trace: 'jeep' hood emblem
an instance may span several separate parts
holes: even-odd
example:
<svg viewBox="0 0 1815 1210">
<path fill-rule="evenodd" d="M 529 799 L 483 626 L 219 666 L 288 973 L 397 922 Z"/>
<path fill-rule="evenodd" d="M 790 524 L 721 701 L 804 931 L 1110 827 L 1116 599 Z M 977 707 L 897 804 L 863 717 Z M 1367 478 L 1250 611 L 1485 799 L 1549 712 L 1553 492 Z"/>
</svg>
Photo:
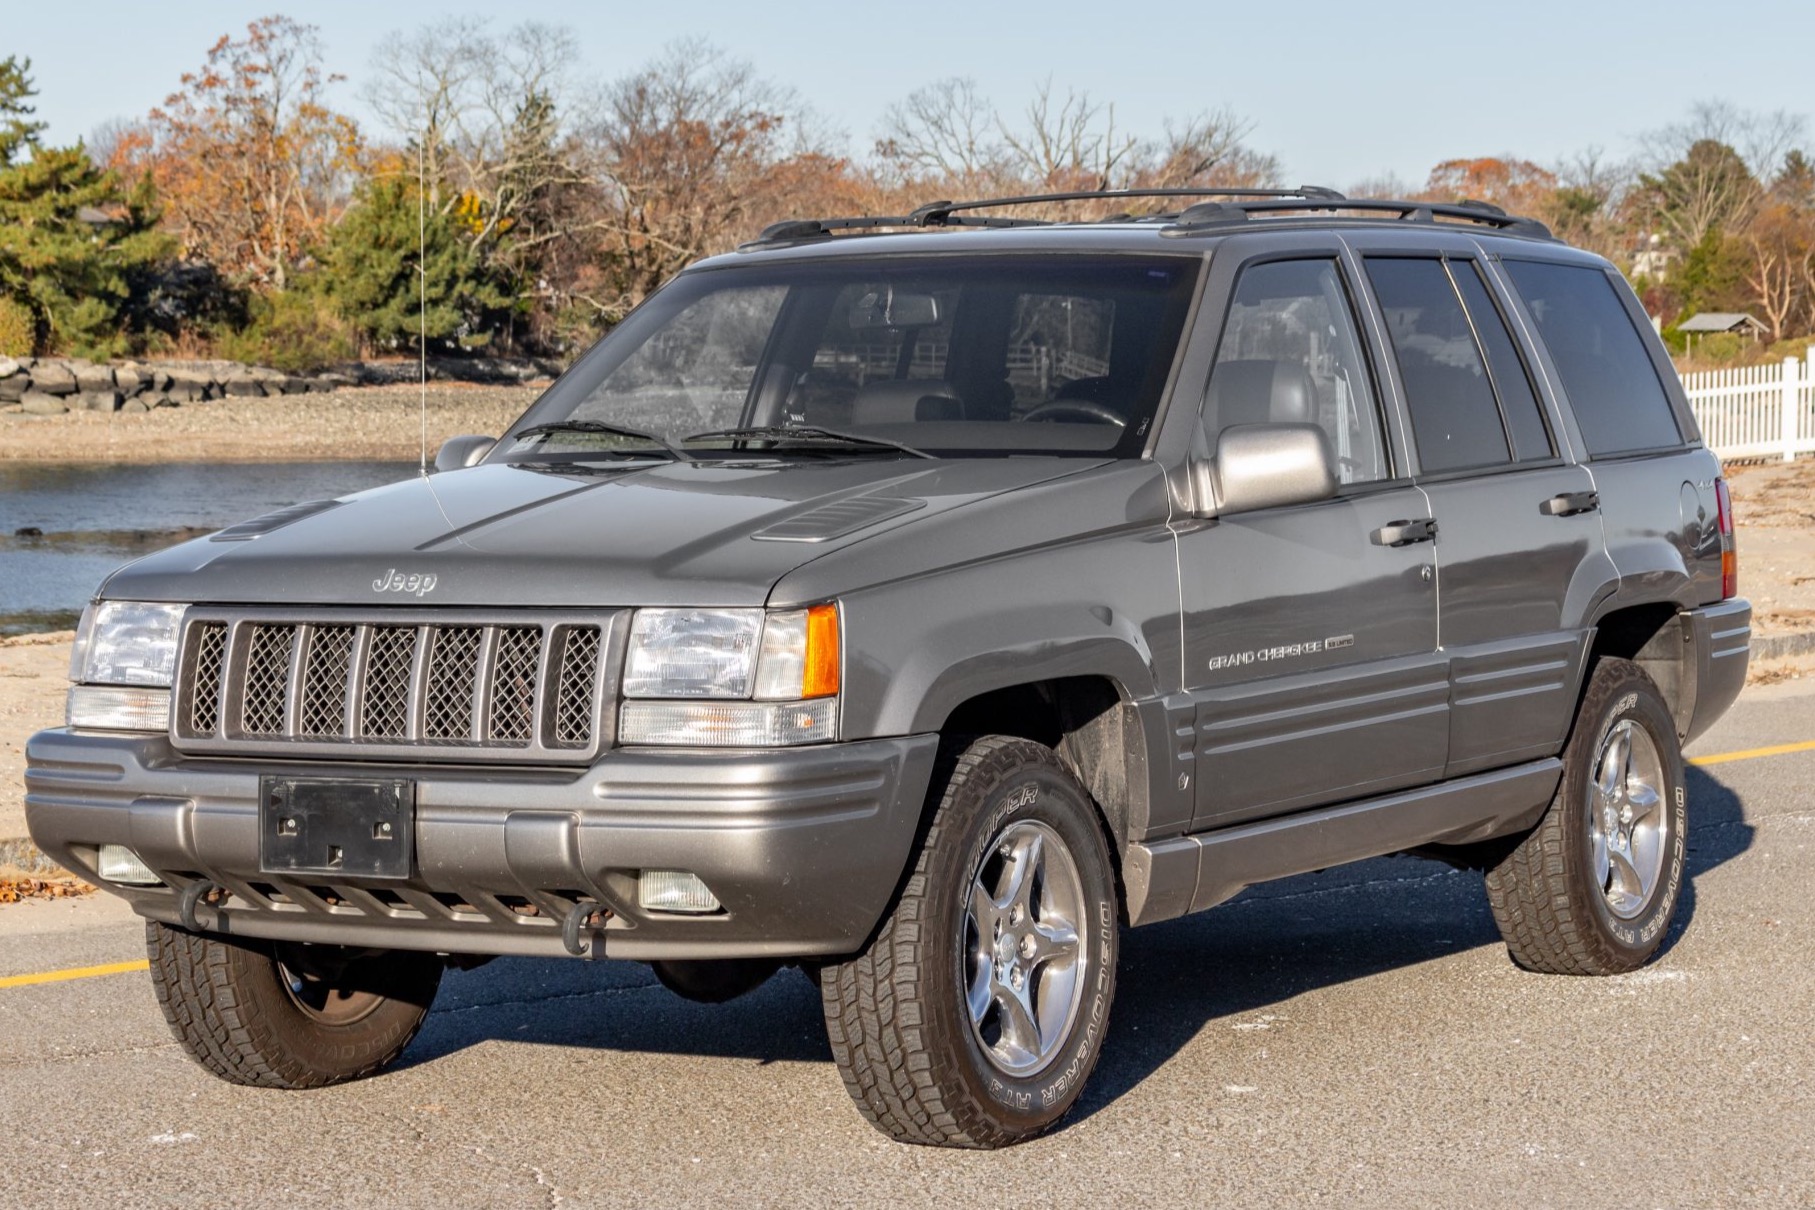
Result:
<svg viewBox="0 0 1815 1210">
<path fill-rule="evenodd" d="M 388 569 L 385 575 L 371 582 L 374 592 L 395 592 L 412 594 L 420 598 L 435 590 L 439 578 L 433 574 L 416 573 L 404 574 L 394 569 Z"/>
</svg>

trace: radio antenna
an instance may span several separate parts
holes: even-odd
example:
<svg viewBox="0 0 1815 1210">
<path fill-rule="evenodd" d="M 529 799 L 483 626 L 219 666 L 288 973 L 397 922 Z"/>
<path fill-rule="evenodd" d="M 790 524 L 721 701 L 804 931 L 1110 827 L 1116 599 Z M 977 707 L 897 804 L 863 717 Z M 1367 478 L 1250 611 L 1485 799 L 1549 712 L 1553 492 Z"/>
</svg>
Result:
<svg viewBox="0 0 1815 1210">
<path fill-rule="evenodd" d="M 426 132 L 418 141 L 418 198 L 419 244 L 418 276 L 419 280 L 419 399 L 420 433 L 419 474 L 427 476 L 427 440 L 428 436 L 426 358 L 426 179 L 424 163 Z"/>
</svg>

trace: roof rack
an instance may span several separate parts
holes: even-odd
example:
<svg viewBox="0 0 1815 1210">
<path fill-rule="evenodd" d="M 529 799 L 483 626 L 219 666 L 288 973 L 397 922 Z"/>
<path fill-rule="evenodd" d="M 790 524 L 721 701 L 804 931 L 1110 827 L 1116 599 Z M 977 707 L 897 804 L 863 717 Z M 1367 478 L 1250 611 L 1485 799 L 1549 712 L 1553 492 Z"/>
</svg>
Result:
<svg viewBox="0 0 1815 1210">
<path fill-rule="evenodd" d="M 1177 197 L 1278 199 L 1343 201 L 1341 193 L 1319 186 L 1302 186 L 1296 189 L 1166 188 L 1076 191 L 960 201 L 942 200 L 924 204 L 905 215 L 786 220 L 766 227 L 755 240 L 741 247 L 751 249 L 774 244 L 826 237 L 837 231 L 964 226 L 987 227 L 1015 227 L 1051 225 L 1046 219 L 976 216 L 959 212 L 1026 205 L 1079 201 Z"/>
<path fill-rule="evenodd" d="M 1372 213 L 1393 214 L 1402 222 L 1435 223 L 1439 217 L 1488 225 L 1504 233 L 1555 242 L 1556 237 L 1545 224 L 1535 219 L 1507 214 L 1502 208 L 1483 201 L 1464 200 L 1452 203 L 1383 199 L 1337 198 L 1272 198 L 1246 202 L 1207 201 L 1188 207 L 1160 231 L 1162 236 L 1179 237 L 1202 234 L 1246 222 L 1254 214 L 1290 214 L 1296 212 L 1360 212 L 1356 218 Z"/>
</svg>

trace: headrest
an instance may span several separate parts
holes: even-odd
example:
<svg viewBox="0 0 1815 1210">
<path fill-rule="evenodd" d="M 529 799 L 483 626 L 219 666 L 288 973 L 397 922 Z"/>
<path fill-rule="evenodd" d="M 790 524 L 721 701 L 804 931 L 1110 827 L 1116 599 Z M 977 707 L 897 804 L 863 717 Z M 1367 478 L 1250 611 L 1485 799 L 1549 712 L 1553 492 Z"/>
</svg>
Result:
<svg viewBox="0 0 1815 1210">
<path fill-rule="evenodd" d="M 1308 373 L 1301 363 L 1257 359 L 1218 362 L 1213 372 L 1210 390 L 1210 414 L 1218 430 L 1240 424 L 1299 423 L 1317 422 L 1315 390 Z"/>
<path fill-rule="evenodd" d="M 962 405 L 950 385 L 939 379 L 873 381 L 861 387 L 852 401 L 852 423 L 861 425 L 906 423 L 963 419 Z"/>
</svg>

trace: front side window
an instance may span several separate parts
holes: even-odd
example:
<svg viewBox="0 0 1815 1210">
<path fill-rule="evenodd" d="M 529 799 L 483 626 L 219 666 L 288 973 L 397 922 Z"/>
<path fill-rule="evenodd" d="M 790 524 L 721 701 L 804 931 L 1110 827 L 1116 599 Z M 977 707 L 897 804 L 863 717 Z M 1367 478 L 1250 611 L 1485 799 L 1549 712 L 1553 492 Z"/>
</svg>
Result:
<svg viewBox="0 0 1815 1210">
<path fill-rule="evenodd" d="M 1316 423 L 1328 434 L 1342 484 L 1364 483 L 1389 477 L 1372 382 L 1367 372 L 1349 298 L 1334 259 L 1309 259 L 1261 263 L 1243 270 L 1236 287 L 1204 403 L 1205 428 L 1214 440 L 1227 428 L 1243 424 Z"/>
<path fill-rule="evenodd" d="M 628 429 L 683 446 L 693 458 L 747 453 L 753 442 L 766 453 L 801 457 L 864 452 L 855 442 L 834 445 L 829 435 L 870 439 L 867 453 L 888 457 L 889 442 L 936 455 L 1019 453 L 1137 457 L 1143 450 L 1179 345 L 1201 263 L 1197 258 L 1115 255 L 962 257 L 919 255 L 865 258 L 843 255 L 813 261 L 742 265 L 681 274 L 578 361 L 512 430 L 557 426 L 505 444 L 505 459 L 539 460 L 652 451 L 654 442 L 600 429 Z M 701 436 L 716 430 L 769 429 L 770 438 Z"/>
<path fill-rule="evenodd" d="M 1595 267 L 1507 259 L 1503 265 L 1535 321 L 1540 336 L 1552 359 L 1590 455 L 1601 456 L 1681 446 L 1683 438 L 1655 367 L 1631 317 L 1606 274 Z"/>
</svg>

